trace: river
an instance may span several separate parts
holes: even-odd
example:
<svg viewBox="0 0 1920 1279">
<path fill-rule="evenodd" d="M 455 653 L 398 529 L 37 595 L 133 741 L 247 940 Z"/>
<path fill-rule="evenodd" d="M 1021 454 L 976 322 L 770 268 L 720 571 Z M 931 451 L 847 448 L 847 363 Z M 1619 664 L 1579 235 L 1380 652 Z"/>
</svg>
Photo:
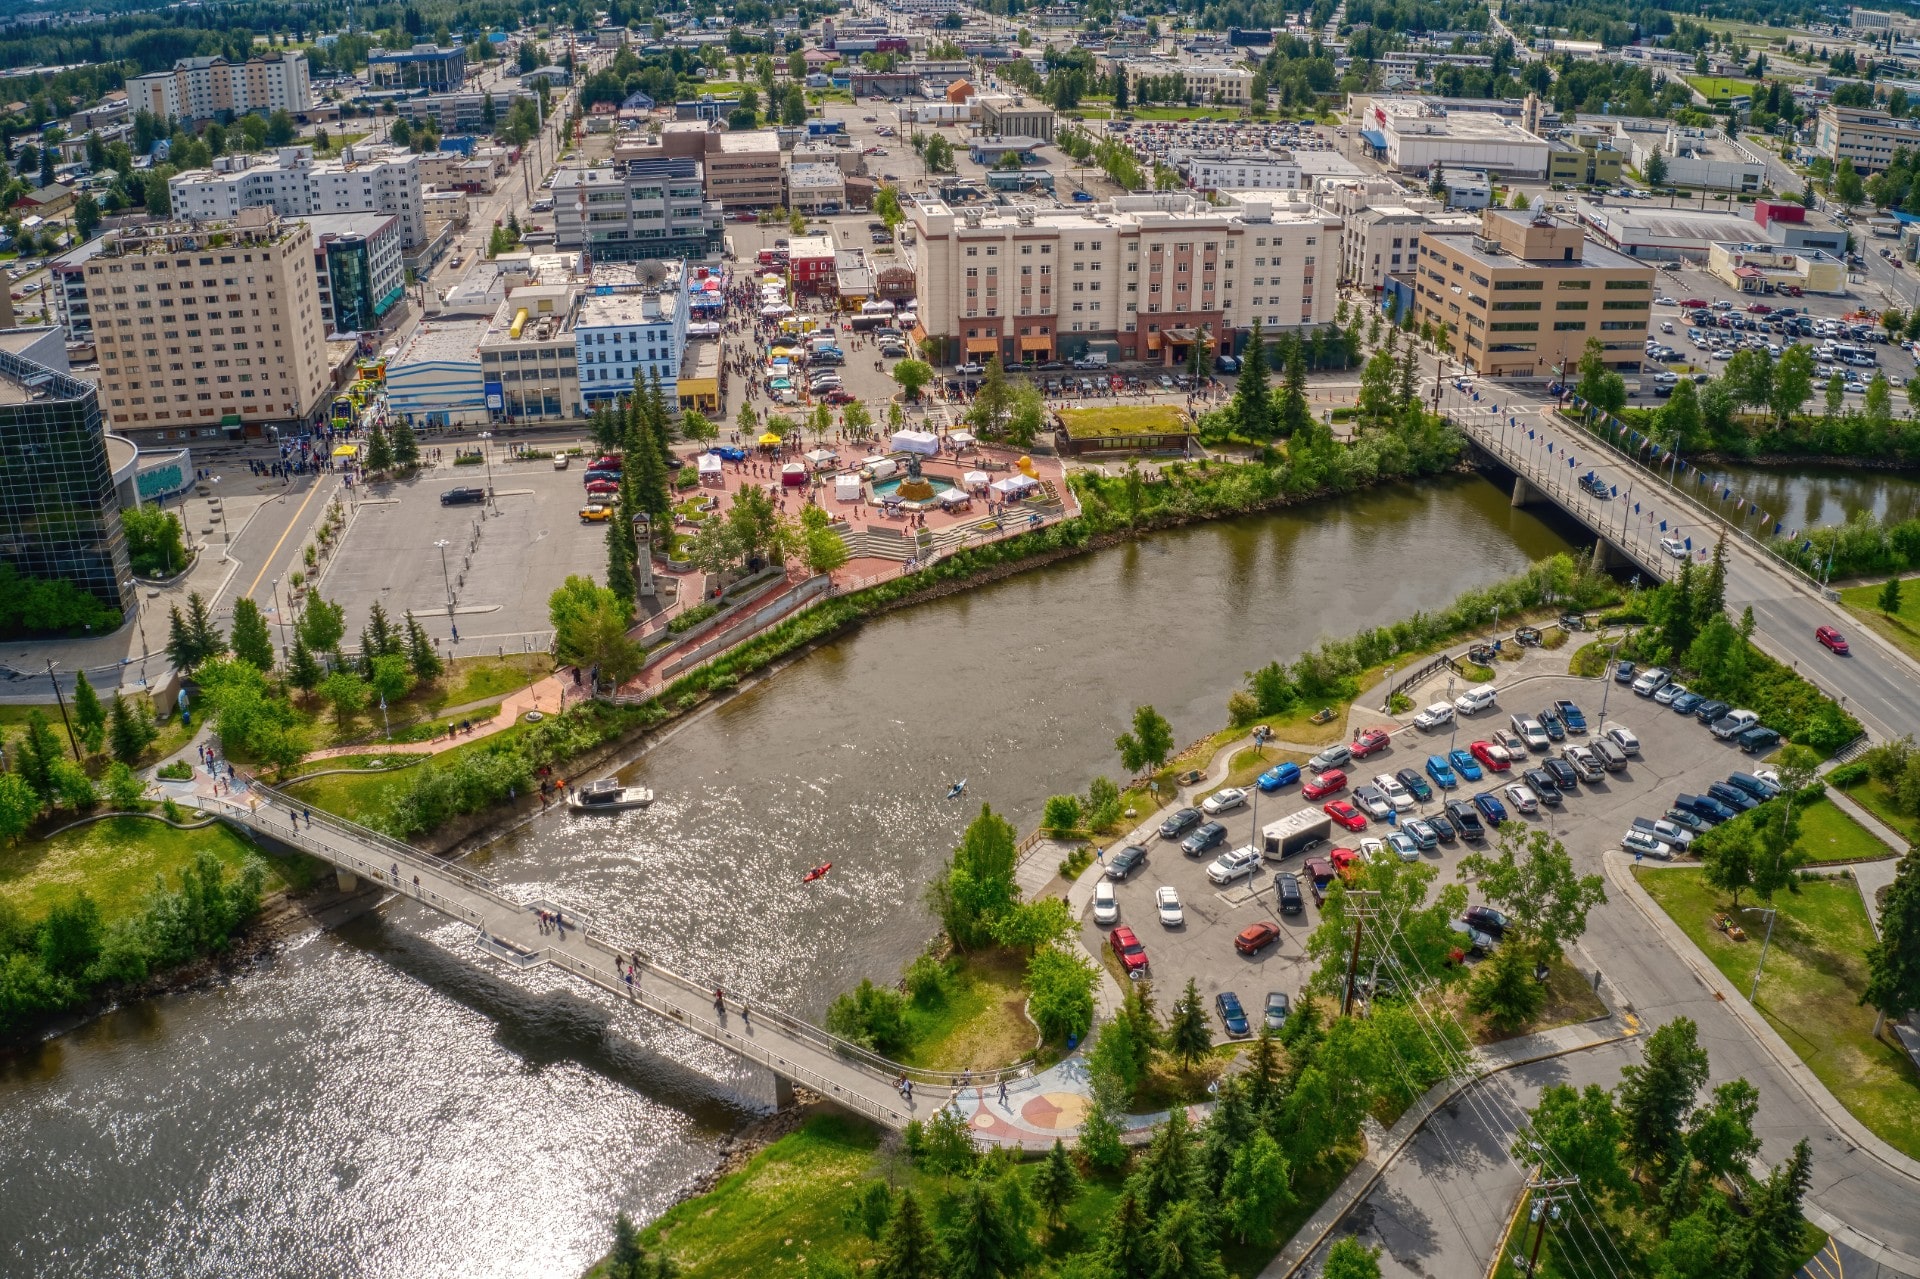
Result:
<svg viewBox="0 0 1920 1279">
<path fill-rule="evenodd" d="M 1434 607 L 1568 545 L 1572 530 L 1551 510 L 1510 510 L 1505 493 L 1480 478 L 1450 477 L 1261 517 L 1189 527 L 1057 564 L 874 621 L 679 729 L 625 772 L 661 796 L 649 812 L 582 821 L 554 814 L 497 841 L 473 860 L 487 874 L 577 903 L 665 960 L 759 1001 L 817 1017 L 835 992 L 865 976 L 890 979 L 930 935 L 920 892 L 981 799 L 1028 826 L 1049 794 L 1119 770 L 1112 743 L 1138 702 L 1155 703 L 1185 743 L 1221 723 L 1226 695 L 1244 671 L 1330 637 Z M 403 902 L 332 932 L 306 936 L 234 981 L 121 1010 L 0 1069 L 0 1275 L 574 1277 L 604 1249 L 614 1209 L 652 1217 L 713 1160 L 719 1139 L 767 1104 L 768 1084 L 715 1049 L 541 972 L 509 975 L 476 959 L 466 930 Z M 970 777 L 971 804 L 943 800 L 949 779 Z M 802 887 L 803 868 L 833 860 L 828 879 Z"/>
<path fill-rule="evenodd" d="M 1796 463 L 1790 467 L 1758 466 L 1741 463 L 1717 463 L 1707 469 L 1708 482 L 1696 490 L 1702 497 L 1732 488 L 1733 496 L 1754 504 L 1772 520 L 1781 524 L 1785 533 L 1845 522 L 1853 513 L 1868 512 L 1891 524 L 1920 517 L 1920 472 L 1909 470 L 1885 470 L 1812 463 Z M 1758 512 L 1745 519 L 1750 532 L 1758 521 Z M 1730 498 L 1723 505 L 1732 511 Z"/>
</svg>

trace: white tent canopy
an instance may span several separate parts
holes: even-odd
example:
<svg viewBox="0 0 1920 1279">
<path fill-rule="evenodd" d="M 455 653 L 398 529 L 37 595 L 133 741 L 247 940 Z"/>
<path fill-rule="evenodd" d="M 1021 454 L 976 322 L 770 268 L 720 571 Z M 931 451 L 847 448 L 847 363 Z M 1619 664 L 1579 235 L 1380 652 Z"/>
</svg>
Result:
<svg viewBox="0 0 1920 1279">
<path fill-rule="evenodd" d="M 937 496 L 938 502 L 943 506 L 951 507 L 964 504 L 972 499 L 970 495 L 958 489 L 949 488 L 940 492 Z"/>
<path fill-rule="evenodd" d="M 709 453 L 700 455 L 697 461 L 697 471 L 701 476 L 722 474 L 723 468 L 722 459 L 717 455 Z"/>
<path fill-rule="evenodd" d="M 966 472 L 962 478 L 963 484 L 971 490 L 988 486 L 990 482 L 990 477 L 986 472 L 975 470 Z"/>
<path fill-rule="evenodd" d="M 835 476 L 835 497 L 837 501 L 859 501 L 862 495 L 862 484 L 859 474 L 844 473 Z"/>
<path fill-rule="evenodd" d="M 993 490 L 1007 496 L 1014 496 L 1023 494 L 1039 486 L 1036 481 L 1030 477 L 1020 474 L 1015 474 L 991 484 Z"/>
<path fill-rule="evenodd" d="M 824 468 L 836 464 L 838 460 L 837 454 L 823 449 L 810 452 L 805 455 L 807 461 L 817 469 Z"/>
<path fill-rule="evenodd" d="M 947 437 L 948 442 L 958 448 L 969 447 L 976 443 L 976 438 L 972 433 L 965 431 L 953 431 Z"/>
<path fill-rule="evenodd" d="M 914 453 L 927 456 L 935 455 L 939 448 L 938 437 L 927 431 L 912 429 L 903 429 L 894 433 L 891 438 L 891 446 L 894 450 Z"/>
</svg>

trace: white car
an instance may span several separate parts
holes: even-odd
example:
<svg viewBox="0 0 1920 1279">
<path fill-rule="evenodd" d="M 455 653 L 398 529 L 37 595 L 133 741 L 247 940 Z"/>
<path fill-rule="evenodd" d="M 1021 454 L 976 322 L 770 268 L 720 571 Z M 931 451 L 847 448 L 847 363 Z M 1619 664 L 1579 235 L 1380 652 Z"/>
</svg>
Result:
<svg viewBox="0 0 1920 1279">
<path fill-rule="evenodd" d="M 1677 538 L 1668 537 L 1661 539 L 1660 546 L 1662 551 L 1677 560 L 1684 560 L 1688 558 L 1689 552 L 1684 542 Z"/>
<path fill-rule="evenodd" d="M 1625 754 L 1631 757 L 1640 755 L 1640 741 L 1630 729 L 1620 725 L 1612 725 L 1607 728 L 1606 737 Z"/>
<path fill-rule="evenodd" d="M 1625 851 L 1641 856 L 1647 856 L 1662 860 L 1672 860 L 1673 850 L 1671 846 L 1638 829 L 1630 829 L 1622 838 L 1621 845 Z"/>
<path fill-rule="evenodd" d="M 1119 915 L 1114 882 L 1102 876 L 1096 883 L 1093 904 L 1094 921 L 1098 924 L 1111 924 L 1117 922 Z"/>
<path fill-rule="evenodd" d="M 1551 749 L 1551 740 L 1545 729 L 1538 720 L 1531 717 L 1521 717 L 1514 723 L 1515 730 L 1520 734 L 1529 750 L 1545 751 Z"/>
<path fill-rule="evenodd" d="M 1397 778 L 1388 774 L 1379 774 L 1372 779 L 1372 785 L 1383 794 L 1397 811 L 1411 810 L 1415 803 L 1413 796 Z"/>
<path fill-rule="evenodd" d="M 1452 722 L 1455 714 L 1453 705 L 1446 702 L 1435 702 L 1415 716 L 1414 723 L 1416 727 L 1425 730 L 1431 730 Z"/>
<path fill-rule="evenodd" d="M 1386 841 L 1376 838 L 1368 838 L 1360 841 L 1359 851 L 1368 861 L 1383 862 L 1389 859 L 1390 855 Z"/>
<path fill-rule="evenodd" d="M 1155 898 L 1160 921 L 1166 928 L 1182 927 L 1184 920 L 1183 909 L 1177 889 L 1171 886 L 1161 886 L 1156 889 Z"/>
<path fill-rule="evenodd" d="M 1650 697 L 1669 681 L 1670 674 L 1665 668 L 1655 667 L 1645 671 L 1634 680 L 1631 686 L 1632 692 L 1643 697 Z"/>
<path fill-rule="evenodd" d="M 1251 878 L 1257 871 L 1261 863 L 1261 853 L 1250 845 L 1224 853 L 1207 867 L 1206 873 L 1210 881 L 1219 885 L 1226 885 L 1239 878 Z"/>
<path fill-rule="evenodd" d="M 1503 789 L 1508 802 L 1522 815 L 1531 815 L 1538 811 L 1538 800 L 1532 789 L 1524 782 L 1514 782 L 1506 785 Z"/>
<path fill-rule="evenodd" d="M 1208 816 L 1216 816 L 1243 806 L 1247 803 L 1247 792 L 1239 787 L 1228 787 L 1204 799 L 1200 807 Z"/>
</svg>

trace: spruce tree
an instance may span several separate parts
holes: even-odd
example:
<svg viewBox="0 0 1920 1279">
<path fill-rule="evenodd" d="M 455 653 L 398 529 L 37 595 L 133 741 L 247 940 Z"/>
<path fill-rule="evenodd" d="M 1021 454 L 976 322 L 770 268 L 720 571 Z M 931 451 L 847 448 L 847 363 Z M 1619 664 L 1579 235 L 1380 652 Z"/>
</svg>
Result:
<svg viewBox="0 0 1920 1279">
<path fill-rule="evenodd" d="M 608 560 L 607 575 L 607 587 L 630 611 L 636 599 L 637 585 L 635 574 L 635 553 L 632 538 L 623 527 L 623 522 L 616 519 L 608 523 L 606 538 Z"/>
<path fill-rule="evenodd" d="M 914 1193 L 909 1188 L 899 1195 L 872 1271 L 872 1279 L 941 1279 L 946 1274 L 940 1247 L 929 1227 Z"/>
<path fill-rule="evenodd" d="M 264 672 L 271 670 L 275 662 L 275 653 L 271 633 L 258 606 L 252 599 L 242 596 L 235 600 L 230 638 L 235 656 Z"/>
<path fill-rule="evenodd" d="M 1056 1138 L 1046 1160 L 1034 1175 L 1032 1192 L 1045 1214 L 1050 1228 L 1056 1230 L 1065 1225 L 1066 1211 L 1082 1189 L 1079 1174 L 1068 1155 L 1061 1139 Z"/>
<path fill-rule="evenodd" d="M 304 693 L 310 693 L 317 688 L 324 678 L 324 672 L 304 637 L 297 634 L 288 662 L 287 680 L 290 685 Z"/>
<path fill-rule="evenodd" d="M 1232 418 L 1240 434 L 1251 440 L 1266 440 L 1273 436 L 1272 408 L 1267 373 L 1267 350 L 1258 318 L 1253 321 L 1252 330 L 1230 407 Z"/>
<path fill-rule="evenodd" d="M 46 803 L 56 802 L 59 788 L 59 765 L 64 757 L 65 751 L 47 718 L 37 707 L 29 711 L 26 732 L 15 751 L 16 767 L 21 776 Z"/>
<path fill-rule="evenodd" d="M 174 667 L 183 672 L 189 672 L 197 666 L 202 656 L 196 644 L 191 630 L 177 605 L 170 607 L 168 634 L 165 650 Z"/>
<path fill-rule="evenodd" d="M 384 428 L 376 423 L 369 433 L 366 452 L 363 462 L 368 472 L 383 473 L 392 470 L 396 461 L 393 448 Z"/>
<path fill-rule="evenodd" d="M 402 468 L 411 469 L 417 466 L 420 460 L 420 449 L 417 437 L 412 427 L 403 417 L 395 421 L 391 434 L 393 458 L 396 465 Z"/>
<path fill-rule="evenodd" d="M 1166 1037 L 1169 1050 L 1189 1067 L 1212 1050 L 1212 1038 L 1205 1007 L 1198 993 L 1194 979 L 1190 978 L 1180 998 L 1170 1012 Z"/>
<path fill-rule="evenodd" d="M 1142 1206 L 1149 1217 L 1156 1220 L 1169 1205 L 1191 1197 L 1194 1191 L 1195 1173 L 1190 1130 L 1184 1108 L 1176 1106 L 1169 1113 L 1168 1119 L 1155 1131 L 1153 1139 L 1128 1185 L 1140 1198 Z"/>
<path fill-rule="evenodd" d="M 1873 1006 L 1878 1014 L 1873 1032 L 1878 1037 L 1886 1019 L 1900 1020 L 1920 1007 L 1920 849 L 1910 847 L 1897 865 L 1895 877 L 1882 905 L 1880 938 L 1866 948 L 1867 982 L 1858 1002 Z"/>
<path fill-rule="evenodd" d="M 1674 1153 L 1681 1139 L 1684 1121 L 1708 1072 L 1707 1052 L 1698 1045 L 1696 1024 L 1682 1016 L 1660 1027 L 1647 1039 L 1642 1062 L 1624 1067 L 1618 1092 L 1620 1112 L 1627 1125 L 1627 1145 L 1637 1167 Z"/>
<path fill-rule="evenodd" d="M 1017 1272 L 1026 1250 L 1012 1228 L 1000 1201 L 989 1184 L 981 1180 L 973 1180 L 943 1237 L 948 1260 L 946 1271 L 947 1279 L 1002 1279 Z"/>
<path fill-rule="evenodd" d="M 83 670 L 77 673 L 74 701 L 73 717 L 77 734 L 88 752 L 95 753 L 101 750 L 105 737 L 107 713 Z"/>
<path fill-rule="evenodd" d="M 650 370 L 647 397 L 648 420 L 658 452 L 658 458 L 663 474 L 669 469 L 668 464 L 672 458 L 671 446 L 673 439 L 672 407 L 666 403 L 661 381 L 657 370 Z"/>
<path fill-rule="evenodd" d="M 1284 350 L 1285 378 L 1280 399 L 1278 430 L 1281 437 L 1290 439 L 1311 429 L 1312 417 L 1307 395 L 1305 356 L 1297 335 L 1289 335 Z"/>
<path fill-rule="evenodd" d="M 128 703 L 116 692 L 110 705 L 108 735 L 113 755 L 120 763 L 130 766 L 135 764 L 157 735 L 158 730 L 152 723 L 143 706 Z"/>
<path fill-rule="evenodd" d="M 1105 1279 L 1149 1279 L 1152 1274 L 1151 1229 L 1148 1215 L 1138 1195 L 1129 1187 L 1116 1206 L 1098 1246 L 1098 1273 Z"/>
<path fill-rule="evenodd" d="M 210 607 L 197 591 L 189 595 L 186 625 L 197 655 L 195 665 L 212 658 L 223 656 L 227 651 L 227 643 L 212 620 Z"/>
<path fill-rule="evenodd" d="M 405 615 L 405 629 L 407 641 L 407 653 L 409 664 L 415 676 L 423 682 L 435 679 L 443 672 L 444 665 L 424 628 L 409 610 Z"/>
<path fill-rule="evenodd" d="M 1897 573 L 1885 582 L 1877 600 L 1877 607 L 1884 614 L 1890 617 L 1895 616 L 1900 612 L 1902 600 L 1902 582 Z"/>
<path fill-rule="evenodd" d="M 1220 1256 L 1209 1214 L 1198 1202 L 1183 1200 L 1172 1205 L 1157 1217 L 1157 1224 L 1148 1244 L 1154 1279 L 1226 1279 L 1227 1272 Z"/>
<path fill-rule="evenodd" d="M 379 601 L 375 601 L 370 607 L 368 624 L 363 628 L 362 639 L 363 661 L 368 662 L 377 657 L 387 656 L 402 652 L 402 635 L 396 629 Z"/>
</svg>

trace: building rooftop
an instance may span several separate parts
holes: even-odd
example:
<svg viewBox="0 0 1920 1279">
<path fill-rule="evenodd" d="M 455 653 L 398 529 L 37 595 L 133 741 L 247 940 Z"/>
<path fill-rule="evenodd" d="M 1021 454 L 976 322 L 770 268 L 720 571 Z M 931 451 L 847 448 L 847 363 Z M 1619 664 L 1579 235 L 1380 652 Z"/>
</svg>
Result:
<svg viewBox="0 0 1920 1279">
<path fill-rule="evenodd" d="M 98 256 L 113 258 L 131 256 L 158 256 L 197 252 L 204 253 L 217 248 L 254 247 L 279 243 L 300 233 L 301 220 L 283 220 L 268 207 L 243 209 L 230 219 L 202 221 L 179 221 L 157 222 L 105 234 Z"/>
<path fill-rule="evenodd" d="M 1575 205 L 1582 220 L 1619 242 L 1654 239 L 1705 244 L 1715 241 L 1749 239 L 1757 228 L 1751 212 L 1726 212 L 1677 208 L 1642 207 L 1626 204 L 1599 204 L 1583 199 Z"/>
<path fill-rule="evenodd" d="M 677 289 L 663 288 L 657 292 L 630 292 L 589 295 L 581 300 L 576 320 L 576 328 L 599 327 L 620 327 L 671 322 L 680 301 Z M 646 308 L 648 303 L 656 303 L 658 308 L 650 311 Z"/>
<path fill-rule="evenodd" d="M 314 233 L 317 251 L 322 241 L 329 237 L 372 236 L 395 224 L 396 216 L 375 212 L 354 212 L 337 214 L 313 215 L 301 219 L 311 227 Z"/>
<path fill-rule="evenodd" d="M 728 131 L 718 134 L 719 150 L 724 154 L 759 154 L 776 157 L 780 149 L 777 135 L 771 129 L 739 132 Z"/>
<path fill-rule="evenodd" d="M 1470 141 L 1544 142 L 1521 128 L 1518 123 L 1506 117 L 1485 112 L 1457 111 L 1439 115 L 1389 111 L 1384 126 L 1404 136 L 1418 136 Z"/>
<path fill-rule="evenodd" d="M 480 339 L 480 345 L 487 347 L 571 340 L 577 288 L 570 284 L 543 284 L 517 286 L 508 294 Z M 523 311 L 526 318 L 517 337 L 512 332 L 514 323 Z"/>
<path fill-rule="evenodd" d="M 799 236 L 791 239 L 788 249 L 790 259 L 804 259 L 831 258 L 835 257 L 835 244 L 832 236 Z"/>
<path fill-rule="evenodd" d="M 684 351 L 679 373 L 680 379 L 718 379 L 721 360 L 721 343 L 713 340 L 699 340 L 687 343 Z"/>
<path fill-rule="evenodd" d="M 490 324 L 489 320 L 453 320 L 436 319 L 422 324 L 394 363 L 400 365 L 431 363 L 479 363 L 478 347 Z"/>
<path fill-rule="evenodd" d="M 80 399 L 96 391 L 92 385 L 27 358 L 8 348 L 8 344 L 0 344 L 0 404 L 23 404 L 41 400 L 53 402 Z"/>
<path fill-rule="evenodd" d="M 837 166 L 821 163 L 803 163 L 791 166 L 787 176 L 788 186 L 793 189 L 819 188 L 824 189 L 838 188 L 844 185 L 843 175 Z"/>
</svg>

